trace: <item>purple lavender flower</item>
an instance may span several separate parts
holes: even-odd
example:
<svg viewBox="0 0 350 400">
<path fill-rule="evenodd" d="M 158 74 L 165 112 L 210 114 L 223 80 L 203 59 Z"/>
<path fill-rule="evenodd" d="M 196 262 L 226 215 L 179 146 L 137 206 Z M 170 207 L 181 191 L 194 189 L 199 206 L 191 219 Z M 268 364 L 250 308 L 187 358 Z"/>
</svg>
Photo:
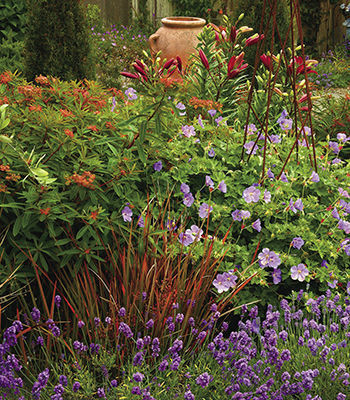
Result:
<svg viewBox="0 0 350 400">
<path fill-rule="evenodd" d="M 95 317 L 94 320 L 94 324 L 96 327 L 100 325 L 100 321 L 101 322 L 99 317 Z"/>
<path fill-rule="evenodd" d="M 118 316 L 121 317 L 125 317 L 126 315 L 126 309 L 123 307 L 121 307 L 118 312 Z"/>
<path fill-rule="evenodd" d="M 85 325 L 85 323 L 81 320 L 79 320 L 78 323 L 78 328 L 80 329 L 84 327 Z"/>
<path fill-rule="evenodd" d="M 213 211 L 213 207 L 210 206 L 206 203 L 202 203 L 200 207 L 199 208 L 199 217 L 203 219 L 203 218 L 207 218 L 212 211 Z"/>
<path fill-rule="evenodd" d="M 67 376 L 63 375 L 60 375 L 59 378 L 59 383 L 64 386 L 67 386 L 68 382 L 68 380 Z"/>
<path fill-rule="evenodd" d="M 227 187 L 224 181 L 225 180 L 223 180 L 219 183 L 218 188 L 222 193 L 226 193 L 227 191 Z"/>
<path fill-rule="evenodd" d="M 252 223 L 252 225 L 253 229 L 254 229 L 259 232 L 261 231 L 261 223 L 260 219 L 258 219 Z"/>
<path fill-rule="evenodd" d="M 243 191 L 243 195 L 242 196 L 247 203 L 255 202 L 253 203 L 255 203 L 259 201 L 260 193 L 261 193 L 259 189 L 258 190 L 255 186 L 251 186 L 249 187 Z"/>
<path fill-rule="evenodd" d="M 110 383 L 112 387 L 117 387 L 118 385 L 118 383 L 116 379 L 113 379 L 113 381 L 112 379 Z"/>
<path fill-rule="evenodd" d="M 154 320 L 152 319 L 151 319 L 147 321 L 145 327 L 146 325 L 146 329 L 148 329 L 152 328 L 154 324 Z"/>
<path fill-rule="evenodd" d="M 126 205 L 122 211 L 122 215 L 124 222 L 131 222 L 133 213 L 131 209 L 127 206 Z"/>
<path fill-rule="evenodd" d="M 40 320 L 40 312 L 38 308 L 34 307 L 31 312 L 31 316 L 34 321 L 34 322 L 38 323 Z"/>
<path fill-rule="evenodd" d="M 73 392 L 74 392 L 76 393 L 81 387 L 80 383 L 77 381 L 76 380 L 73 384 L 72 388 Z"/>
<path fill-rule="evenodd" d="M 131 393 L 137 395 L 142 395 L 142 393 L 140 387 L 136 386 L 134 386 L 133 388 L 132 386 Z"/>
<path fill-rule="evenodd" d="M 121 322 L 119 326 L 119 331 L 123 333 L 127 338 L 131 338 L 133 335 L 133 333 L 130 328 L 126 323 L 122 322 Z"/>
<path fill-rule="evenodd" d="M 163 162 L 159 161 L 153 164 L 153 166 L 154 170 L 159 172 L 160 171 L 162 170 L 163 166 L 162 167 L 162 163 Z"/>
<path fill-rule="evenodd" d="M 144 219 L 142 215 L 139 215 L 137 222 L 137 226 L 141 228 L 144 228 L 145 227 L 145 223 Z"/>
<path fill-rule="evenodd" d="M 183 204 L 188 207 L 191 207 L 194 202 L 194 198 L 191 192 L 185 194 L 183 200 Z"/>
<path fill-rule="evenodd" d="M 195 128 L 193 126 L 185 125 L 181 127 L 182 131 L 182 132 L 184 136 L 190 138 L 188 137 L 194 136 L 196 135 Z"/>
<path fill-rule="evenodd" d="M 61 301 L 61 297 L 58 295 L 56 295 L 54 301 L 57 308 L 60 308 Z"/>
<path fill-rule="evenodd" d="M 196 384 L 201 386 L 203 388 L 209 385 L 209 384 L 213 379 L 213 377 L 206 372 L 202 373 L 204 374 L 199 375 L 196 379 Z"/>
<path fill-rule="evenodd" d="M 61 332 L 59 328 L 55 325 L 52 328 L 51 333 L 52 331 L 53 336 L 58 337 L 60 336 Z"/>
<path fill-rule="evenodd" d="M 189 388 L 184 394 L 184 400 L 195 400 L 195 396 L 194 395 Z M 341 399 L 336 399 L 339 400 L 343 400 Z"/>
<path fill-rule="evenodd" d="M 297 249 L 301 249 L 301 248 L 304 244 L 304 242 L 302 238 L 300 237 L 296 237 L 292 239 L 291 245 L 292 247 Z"/>
<path fill-rule="evenodd" d="M 309 272 L 305 265 L 301 263 L 296 266 L 291 267 L 291 278 L 294 280 L 298 280 L 299 282 L 303 282 L 305 279 L 308 274 L 309 276 Z"/>
</svg>

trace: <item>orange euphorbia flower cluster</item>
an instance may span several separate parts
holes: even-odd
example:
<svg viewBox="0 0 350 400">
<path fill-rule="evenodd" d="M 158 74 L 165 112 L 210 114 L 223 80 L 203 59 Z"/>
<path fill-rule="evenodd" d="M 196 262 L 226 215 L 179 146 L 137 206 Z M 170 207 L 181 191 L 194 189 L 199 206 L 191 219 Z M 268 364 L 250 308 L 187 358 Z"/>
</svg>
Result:
<svg viewBox="0 0 350 400">
<path fill-rule="evenodd" d="M 222 112 L 222 104 L 215 102 L 211 100 L 206 100 L 200 99 L 196 97 L 192 97 L 189 101 L 189 104 L 193 106 L 195 109 L 199 108 L 203 108 L 208 110 L 212 109 L 216 109 L 217 111 Z"/>
<path fill-rule="evenodd" d="M 80 186 L 87 187 L 85 188 L 93 189 L 94 187 L 93 183 L 95 179 L 95 175 L 93 174 L 89 171 L 84 171 L 82 175 L 77 175 L 79 174 L 75 173 L 71 176 L 67 178 L 66 179 L 66 184 L 69 185 L 72 181 L 76 183 Z"/>
<path fill-rule="evenodd" d="M 4 73 L 0 75 L 0 83 L 4 84 L 8 84 L 12 79 L 12 77 L 10 73 L 11 72 L 4 72 Z"/>
<path fill-rule="evenodd" d="M 32 85 L 24 85 L 22 86 L 18 86 L 18 92 L 26 96 L 27 100 L 28 100 L 42 96 L 42 89 L 38 87 L 36 87 Z"/>
</svg>

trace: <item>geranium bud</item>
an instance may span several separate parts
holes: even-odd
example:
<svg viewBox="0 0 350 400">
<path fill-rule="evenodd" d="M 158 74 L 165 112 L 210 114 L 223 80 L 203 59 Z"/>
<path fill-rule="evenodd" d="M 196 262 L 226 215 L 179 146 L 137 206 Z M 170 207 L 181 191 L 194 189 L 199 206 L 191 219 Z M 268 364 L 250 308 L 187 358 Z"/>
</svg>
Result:
<svg viewBox="0 0 350 400">
<path fill-rule="evenodd" d="M 233 26 L 232 28 L 231 26 L 230 39 L 233 44 L 234 43 L 237 36 L 237 31 L 235 26 Z"/>
<path fill-rule="evenodd" d="M 128 78 L 135 79 L 139 79 L 139 76 L 135 74 L 127 72 L 121 72 L 121 76 L 122 75 Z"/>
<path fill-rule="evenodd" d="M 134 69 L 141 74 L 141 75 L 146 76 L 146 73 L 143 68 L 142 68 L 138 65 L 137 64 L 133 64 Z"/>
<path fill-rule="evenodd" d="M 264 38 L 264 34 L 258 35 L 260 34 L 256 34 L 248 38 L 247 39 L 245 45 L 247 47 L 255 44 L 261 40 L 265 39 Z"/>
<path fill-rule="evenodd" d="M 167 61 L 164 65 L 163 69 L 168 69 L 175 63 L 175 59 L 173 58 L 171 58 L 171 59 Z"/>
<path fill-rule="evenodd" d="M 200 49 L 199 51 L 199 55 L 203 65 L 208 71 L 209 69 L 209 63 L 206 56 L 205 56 L 204 52 Z"/>
<path fill-rule="evenodd" d="M 182 72 L 182 61 L 180 57 L 178 55 L 176 58 L 177 62 L 177 66 L 179 71 Z"/>
<path fill-rule="evenodd" d="M 265 67 L 269 70 L 271 70 L 272 64 L 272 58 L 269 56 L 265 54 L 262 54 L 260 57 L 261 60 Z"/>
</svg>

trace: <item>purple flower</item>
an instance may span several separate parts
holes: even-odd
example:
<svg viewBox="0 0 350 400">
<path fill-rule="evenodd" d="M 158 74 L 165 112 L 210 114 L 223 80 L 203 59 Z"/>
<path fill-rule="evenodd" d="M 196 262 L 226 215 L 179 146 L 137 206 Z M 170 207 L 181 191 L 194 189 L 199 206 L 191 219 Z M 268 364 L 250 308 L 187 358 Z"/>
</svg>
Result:
<svg viewBox="0 0 350 400">
<path fill-rule="evenodd" d="M 131 222 L 133 213 L 131 209 L 127 206 L 126 205 L 122 211 L 122 215 L 124 222 Z"/>
<path fill-rule="evenodd" d="M 162 167 L 162 163 L 163 162 L 159 161 L 153 164 L 153 166 L 154 170 L 159 172 L 160 171 L 162 170 L 163 166 Z"/>
<path fill-rule="evenodd" d="M 264 193 L 263 197 L 266 204 L 267 203 L 271 202 L 271 193 L 269 191 L 265 190 Z"/>
<path fill-rule="evenodd" d="M 296 237 L 292 239 L 291 246 L 297 249 L 301 249 L 301 248 L 304 244 L 304 242 L 302 238 L 300 237 Z"/>
<path fill-rule="evenodd" d="M 206 203 L 202 203 L 200 207 L 199 208 L 199 217 L 202 218 L 207 218 L 212 211 L 213 211 L 213 207 L 210 206 Z"/>
<path fill-rule="evenodd" d="M 253 229 L 254 229 L 259 232 L 261 231 L 261 224 L 260 219 L 256 219 L 258 220 L 254 221 L 252 225 Z"/>
<path fill-rule="evenodd" d="M 79 390 L 81 386 L 79 382 L 77 380 L 75 383 L 74 381 L 72 388 L 73 392 L 75 392 L 75 393 Z"/>
<path fill-rule="evenodd" d="M 257 151 L 258 150 L 259 150 L 258 146 L 255 143 L 255 141 L 250 141 L 244 144 L 244 148 L 247 150 L 246 153 L 246 154 L 250 154 L 255 155 Z"/>
<path fill-rule="evenodd" d="M 205 185 L 208 186 L 213 189 L 214 187 L 214 183 L 210 177 L 211 176 L 206 175 L 205 180 Z"/>
<path fill-rule="evenodd" d="M 253 203 L 255 203 L 259 201 L 260 193 L 261 193 L 259 189 L 258 189 L 254 186 L 250 186 L 250 187 L 244 190 L 242 196 L 247 203 L 255 202 Z"/>
<path fill-rule="evenodd" d="M 227 191 L 227 187 L 224 181 L 223 180 L 219 183 L 218 188 L 222 193 L 226 193 Z"/>
<path fill-rule="evenodd" d="M 339 186 L 338 191 L 340 195 L 341 196 L 346 198 L 350 198 L 350 196 L 348 192 L 340 187 Z"/>
<path fill-rule="evenodd" d="M 308 274 L 309 276 L 309 272 L 305 265 L 301 263 L 296 266 L 291 267 L 291 278 L 294 280 L 298 280 L 299 282 L 303 282 L 305 279 Z"/>
<path fill-rule="evenodd" d="M 340 151 L 339 147 L 337 142 L 329 141 L 329 148 L 332 149 L 335 154 L 338 154 Z"/>
<path fill-rule="evenodd" d="M 293 213 L 297 213 L 298 210 L 301 211 L 303 210 L 303 204 L 301 199 L 298 199 L 294 202 L 292 198 L 291 198 L 289 203 L 289 207 L 290 209 Z"/>
<path fill-rule="evenodd" d="M 245 124 L 244 128 L 247 132 L 248 135 L 250 135 L 254 134 L 255 131 L 256 133 L 257 129 L 255 125 L 256 124 L 249 124 L 247 127 Z"/>
<path fill-rule="evenodd" d="M 283 183 L 284 182 L 288 183 L 288 180 L 286 174 L 283 172 L 280 177 L 280 179 Z"/>
<path fill-rule="evenodd" d="M 208 154 L 208 156 L 212 158 L 213 157 L 215 156 L 215 152 L 214 149 L 210 148 L 212 149 L 209 149 Z"/>
<path fill-rule="evenodd" d="M 181 127 L 182 131 L 182 132 L 184 136 L 189 138 L 189 137 L 193 136 L 197 135 L 196 134 L 195 130 L 193 126 L 185 125 Z"/>
<path fill-rule="evenodd" d="M 184 194 L 190 193 L 190 189 L 189 185 L 185 184 L 187 183 L 182 183 L 180 187 L 180 191 Z"/>
<path fill-rule="evenodd" d="M 244 219 L 248 219 L 250 216 L 251 215 L 249 211 L 244 210 L 240 210 L 236 209 L 231 215 L 232 215 L 233 220 L 238 221 L 242 221 Z"/>
<path fill-rule="evenodd" d="M 96 327 L 99 326 L 100 322 L 100 318 L 96 317 L 94 319 L 94 323 Z"/>
<path fill-rule="evenodd" d="M 216 115 L 217 111 L 214 109 L 210 109 L 212 110 L 208 110 L 208 114 L 212 117 L 214 117 Z"/>
<path fill-rule="evenodd" d="M 293 121 L 290 119 L 283 119 L 279 121 L 280 128 L 285 131 L 291 130 L 292 129 Z"/>
<path fill-rule="evenodd" d="M 112 103 L 111 112 L 113 112 L 116 106 L 116 101 L 114 95 L 112 98 Z"/>
<path fill-rule="evenodd" d="M 267 175 L 269 179 L 273 180 L 275 176 L 271 170 L 270 167 L 267 172 Z"/>
<path fill-rule="evenodd" d="M 341 247 L 349 257 L 350 255 L 350 239 L 346 239 L 341 242 Z M 350 289 L 350 284 L 348 282 L 349 287 Z M 350 290 L 349 290 L 348 294 L 350 294 Z"/>
<path fill-rule="evenodd" d="M 154 324 L 154 320 L 152 319 L 151 319 L 147 321 L 145 327 L 146 325 L 146 329 L 148 329 L 152 328 Z"/>
<path fill-rule="evenodd" d="M 314 171 L 313 170 L 310 178 L 310 179 L 312 182 L 316 182 L 315 183 L 320 181 L 319 175 Z"/>
<path fill-rule="evenodd" d="M 191 391 L 190 389 L 188 390 L 184 393 L 184 400 L 195 400 L 195 396 L 194 395 Z"/>
<path fill-rule="evenodd" d="M 141 389 L 137 386 L 134 386 L 133 388 L 132 386 L 131 393 L 137 395 L 142 395 Z"/>
<path fill-rule="evenodd" d="M 34 307 L 31 312 L 31 316 L 34 321 L 34 322 L 38 323 L 40 320 L 40 312 L 38 308 Z"/>
<path fill-rule="evenodd" d="M 105 323 L 108 325 L 109 325 L 113 322 L 112 321 L 111 317 L 107 316 L 105 319 Z"/>
<path fill-rule="evenodd" d="M 63 375 L 60 375 L 59 378 L 59 383 L 63 386 L 67 386 L 68 382 L 67 376 Z"/>
<path fill-rule="evenodd" d="M 131 88 L 128 88 L 125 92 L 125 93 L 129 100 L 136 100 L 137 98 L 138 97 L 136 93 L 137 93 L 136 90 L 130 87 Z"/>
<path fill-rule="evenodd" d="M 137 222 L 137 226 L 141 228 L 143 228 L 145 225 L 144 219 L 142 215 L 139 215 Z"/>
<path fill-rule="evenodd" d="M 55 306 L 56 304 L 57 308 L 60 308 L 61 298 L 59 295 L 56 295 L 54 300 L 55 302 Z"/>
<path fill-rule="evenodd" d="M 176 108 L 182 111 L 184 111 L 186 108 L 184 104 L 180 102 L 176 104 Z M 180 115 L 185 115 L 185 113 L 180 113 Z"/>
<path fill-rule="evenodd" d="M 118 316 L 121 317 L 125 317 L 126 315 L 126 309 L 123 307 L 121 307 L 118 312 Z"/>
<path fill-rule="evenodd" d="M 183 200 L 183 204 L 188 207 L 191 207 L 194 201 L 194 197 L 193 197 L 192 193 L 186 193 L 184 196 Z"/>
<path fill-rule="evenodd" d="M 277 268 L 281 263 L 280 257 L 276 253 L 272 251 L 267 248 L 264 248 L 262 252 L 258 254 L 258 258 L 260 267 L 264 268 L 266 267 Z"/>
<path fill-rule="evenodd" d="M 118 385 L 118 383 L 116 379 L 112 379 L 114 380 L 110 380 L 112 381 L 110 382 L 112 387 L 117 387 Z"/>
<path fill-rule="evenodd" d="M 219 117 L 215 119 L 215 121 L 218 127 L 219 125 L 220 127 L 221 121 L 222 123 L 223 118 L 224 117 L 220 116 Z M 224 123 L 226 126 L 226 121 Z"/>
<path fill-rule="evenodd" d="M 81 320 L 79 320 L 78 323 L 78 328 L 80 329 L 84 327 L 85 325 L 85 323 Z"/>
<path fill-rule="evenodd" d="M 280 143 L 281 143 L 282 140 L 279 135 L 270 135 L 271 142 L 275 144 Z"/>
<path fill-rule="evenodd" d="M 350 222 L 345 221 L 341 219 L 340 219 L 338 223 L 338 229 L 343 230 L 346 234 L 350 234 Z"/>
<path fill-rule="evenodd" d="M 214 279 L 213 284 L 216 288 L 218 291 L 218 293 L 220 293 L 228 291 L 230 288 L 229 283 L 226 278 L 223 274 L 218 274 L 216 277 L 216 279 Z"/>
<path fill-rule="evenodd" d="M 198 117 L 198 123 L 200 126 L 200 127 L 204 129 L 203 120 L 202 122 L 202 117 L 200 114 Z"/>
<path fill-rule="evenodd" d="M 61 332 L 59 328 L 55 325 L 52 328 L 51 333 L 52 331 L 53 336 L 58 337 L 60 336 Z"/>
<path fill-rule="evenodd" d="M 203 234 L 203 230 L 198 227 L 199 226 L 193 225 L 192 224 L 190 232 L 194 239 L 194 241 L 200 241 L 201 238 Z M 186 232 L 188 231 L 187 229 Z"/>
<path fill-rule="evenodd" d="M 213 377 L 206 372 L 204 372 L 204 373 L 197 377 L 196 380 L 196 384 L 201 386 L 203 388 L 209 385 L 209 384 L 213 379 Z"/>
<path fill-rule="evenodd" d="M 282 277 L 281 270 L 277 268 L 272 271 L 272 273 L 273 283 L 276 284 L 280 283 L 282 281 Z"/>
<path fill-rule="evenodd" d="M 182 245 L 187 246 L 188 246 L 194 242 L 194 238 L 191 231 L 188 228 L 186 231 L 179 234 L 178 239 L 178 240 Z"/>
</svg>

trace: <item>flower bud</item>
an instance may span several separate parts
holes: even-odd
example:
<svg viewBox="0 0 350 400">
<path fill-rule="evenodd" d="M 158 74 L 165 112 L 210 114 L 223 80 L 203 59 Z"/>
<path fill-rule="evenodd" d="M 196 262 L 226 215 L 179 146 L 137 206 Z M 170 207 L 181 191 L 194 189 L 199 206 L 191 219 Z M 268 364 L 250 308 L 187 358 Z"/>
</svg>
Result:
<svg viewBox="0 0 350 400">
<path fill-rule="evenodd" d="M 209 63 L 206 56 L 205 56 L 204 52 L 200 49 L 199 51 L 199 55 L 202 63 L 204 67 L 208 70 L 209 70 Z"/>
</svg>

